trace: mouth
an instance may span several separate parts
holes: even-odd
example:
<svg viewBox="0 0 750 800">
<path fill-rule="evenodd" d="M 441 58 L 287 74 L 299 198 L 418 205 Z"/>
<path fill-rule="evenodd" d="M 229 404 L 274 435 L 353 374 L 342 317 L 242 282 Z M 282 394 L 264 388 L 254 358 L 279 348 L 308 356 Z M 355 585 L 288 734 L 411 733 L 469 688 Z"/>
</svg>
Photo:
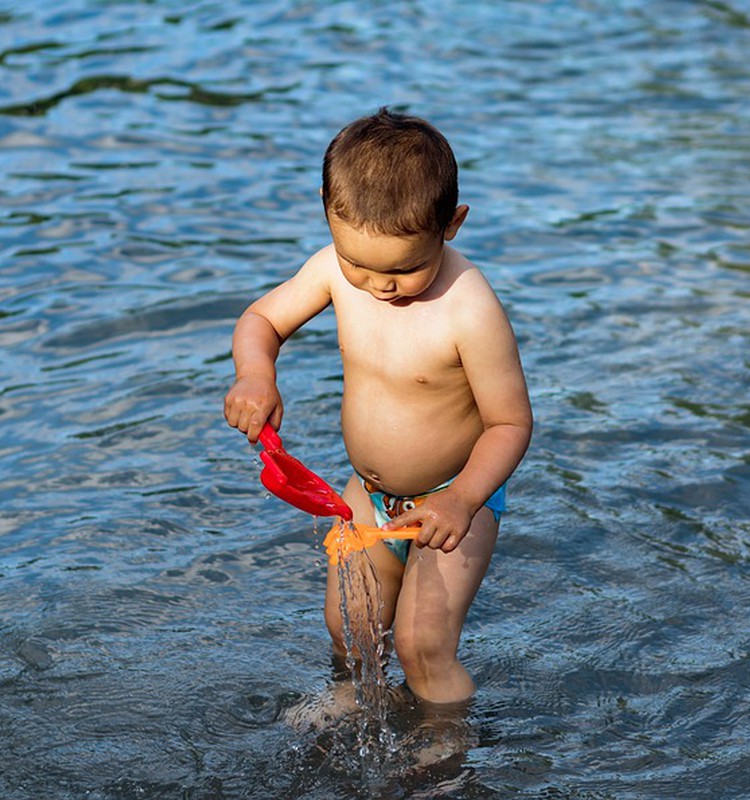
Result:
<svg viewBox="0 0 750 800">
<path fill-rule="evenodd" d="M 377 300 L 382 302 L 386 302 L 393 301 L 399 299 L 400 295 L 394 293 L 392 294 L 383 295 L 378 293 L 372 293 L 371 291 L 371 296 Z"/>
</svg>

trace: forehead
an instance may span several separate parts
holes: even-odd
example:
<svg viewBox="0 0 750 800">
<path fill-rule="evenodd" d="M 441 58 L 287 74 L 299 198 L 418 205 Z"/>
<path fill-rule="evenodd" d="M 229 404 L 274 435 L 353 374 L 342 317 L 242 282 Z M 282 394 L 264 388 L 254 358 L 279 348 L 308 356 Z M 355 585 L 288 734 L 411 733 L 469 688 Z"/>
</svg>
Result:
<svg viewBox="0 0 750 800">
<path fill-rule="evenodd" d="M 407 236 L 396 236 L 372 233 L 360 228 L 356 228 L 332 216 L 329 223 L 337 254 L 353 264 L 377 271 L 386 271 L 417 266 L 433 257 L 440 248 L 442 243 L 441 237 L 428 232 Z"/>
</svg>

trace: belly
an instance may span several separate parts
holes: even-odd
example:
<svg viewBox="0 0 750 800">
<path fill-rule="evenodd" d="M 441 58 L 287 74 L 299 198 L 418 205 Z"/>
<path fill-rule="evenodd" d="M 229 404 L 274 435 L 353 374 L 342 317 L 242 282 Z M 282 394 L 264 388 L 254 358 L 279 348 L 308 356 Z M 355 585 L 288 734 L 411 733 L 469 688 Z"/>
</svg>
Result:
<svg viewBox="0 0 750 800">
<path fill-rule="evenodd" d="M 436 392 L 431 390 L 403 393 L 371 386 L 355 391 L 345 389 L 342 407 L 342 427 L 348 455 L 355 470 L 382 490 L 399 495 L 410 495 L 428 491 L 443 482 L 452 478 L 463 468 L 476 441 L 482 433 L 483 426 L 469 390 Z"/>
</svg>

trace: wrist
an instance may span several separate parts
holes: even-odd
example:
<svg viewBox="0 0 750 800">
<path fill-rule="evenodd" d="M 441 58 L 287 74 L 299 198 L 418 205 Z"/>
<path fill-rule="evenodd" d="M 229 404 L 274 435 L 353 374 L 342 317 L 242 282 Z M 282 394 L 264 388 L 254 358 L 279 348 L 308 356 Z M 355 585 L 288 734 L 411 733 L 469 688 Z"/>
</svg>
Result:
<svg viewBox="0 0 750 800">
<path fill-rule="evenodd" d="M 243 360 L 241 364 L 235 364 L 236 381 L 247 379 L 259 380 L 269 380 L 275 383 L 276 379 L 276 371 L 275 364 L 265 359 L 260 359 L 256 360 Z"/>
<path fill-rule="evenodd" d="M 472 487 L 464 486 L 460 484 L 456 486 L 456 480 L 447 489 L 450 494 L 452 501 L 461 507 L 472 518 L 482 506 L 485 502 L 481 497 L 476 494 Z"/>
</svg>

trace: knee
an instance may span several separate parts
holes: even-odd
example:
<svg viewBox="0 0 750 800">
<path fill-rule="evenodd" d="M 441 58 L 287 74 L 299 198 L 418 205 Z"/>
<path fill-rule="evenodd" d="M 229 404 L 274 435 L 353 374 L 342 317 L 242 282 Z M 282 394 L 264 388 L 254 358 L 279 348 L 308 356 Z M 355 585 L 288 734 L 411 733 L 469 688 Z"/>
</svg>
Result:
<svg viewBox="0 0 750 800">
<path fill-rule="evenodd" d="M 443 631 L 431 626 L 420 626 L 414 629 L 399 630 L 398 627 L 394 632 L 394 646 L 400 663 L 406 675 L 427 673 L 445 663 L 455 660 L 457 649 L 457 643 Z"/>
</svg>

